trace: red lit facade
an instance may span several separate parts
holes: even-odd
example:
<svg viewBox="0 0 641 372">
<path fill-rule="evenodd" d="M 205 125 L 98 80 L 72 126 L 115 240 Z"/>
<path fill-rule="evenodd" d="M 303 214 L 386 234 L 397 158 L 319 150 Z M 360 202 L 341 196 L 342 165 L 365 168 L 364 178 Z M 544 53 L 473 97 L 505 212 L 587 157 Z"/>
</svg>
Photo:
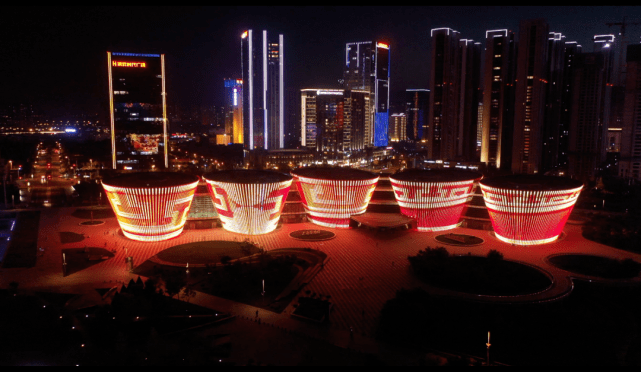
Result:
<svg viewBox="0 0 641 372">
<path fill-rule="evenodd" d="M 453 182 L 442 182 L 412 181 L 396 179 L 391 175 L 390 180 L 397 201 L 403 215 L 416 219 L 418 231 L 442 231 L 454 228 L 457 226 L 466 207 L 466 203 L 473 191 L 475 179 Z"/>
<path fill-rule="evenodd" d="M 562 232 L 565 225 L 581 192 L 582 186 L 564 189 L 542 190 L 507 188 L 486 185 L 481 180 L 481 187 L 484 200 L 488 210 L 495 234 L 498 239 L 511 244 L 522 245 L 537 245 L 551 242 L 557 239 Z"/>
<path fill-rule="evenodd" d="M 242 234 L 257 235 L 268 233 L 276 229 L 281 214 L 292 182 L 291 176 L 287 176 L 285 181 L 255 183 L 230 182 L 210 179 L 205 176 L 206 181 L 213 199 L 214 205 L 225 230 Z"/>
<path fill-rule="evenodd" d="M 296 179 L 298 190 L 309 219 L 315 224 L 326 227 L 337 228 L 349 228 L 350 216 L 365 213 L 378 181 L 378 175 L 371 179 L 359 180 L 325 179 L 306 177 L 292 173 Z"/>
<path fill-rule="evenodd" d="M 143 241 L 160 241 L 169 239 L 180 235 L 183 230 L 198 182 L 197 179 L 195 182 L 183 185 L 163 187 L 139 187 L 111 186 L 103 182 L 103 187 L 124 235 L 132 240 Z"/>
</svg>

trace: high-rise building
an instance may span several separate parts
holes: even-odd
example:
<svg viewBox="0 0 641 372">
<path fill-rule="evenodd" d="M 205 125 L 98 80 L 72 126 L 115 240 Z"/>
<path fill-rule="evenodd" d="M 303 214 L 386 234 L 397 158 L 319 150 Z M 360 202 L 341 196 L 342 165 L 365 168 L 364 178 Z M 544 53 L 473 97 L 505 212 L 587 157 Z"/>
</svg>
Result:
<svg viewBox="0 0 641 372">
<path fill-rule="evenodd" d="M 389 44 L 372 41 L 363 42 L 347 43 L 346 48 L 344 74 L 344 85 L 347 90 L 369 92 L 372 99 L 371 110 L 371 118 L 365 130 L 365 146 L 388 146 L 389 108 L 390 50 Z"/>
<path fill-rule="evenodd" d="M 432 46 L 431 51 L 431 61 L 430 112 L 428 126 L 428 157 L 432 159 L 454 160 L 457 154 L 459 134 L 460 100 L 462 99 L 460 89 L 461 53 L 459 32 L 449 28 L 431 29 Z"/>
<path fill-rule="evenodd" d="M 112 157 L 112 169 L 143 170 L 156 170 L 168 167 L 168 126 L 166 104 L 165 79 L 165 59 L 164 54 L 144 54 L 107 52 L 110 108 Z"/>
<path fill-rule="evenodd" d="M 600 53 L 582 53 L 577 58 L 574 77 L 574 87 L 569 135 L 569 175 L 582 181 L 593 180 L 596 175 L 597 169 L 605 159 L 605 152 L 607 136 L 607 125 L 604 121 L 609 113 L 604 106 L 605 97 L 609 91 L 606 87 L 607 83 L 607 69 L 604 55 Z"/>
<path fill-rule="evenodd" d="M 606 93 L 603 97 L 607 106 L 603 106 L 609 109 L 609 117 L 607 117 L 608 135 L 606 150 L 609 153 L 619 153 L 621 146 L 622 125 L 624 113 L 625 90 L 623 78 L 625 80 L 625 63 L 622 67 L 619 62 L 620 58 L 626 53 L 622 53 L 621 37 L 617 37 L 611 34 L 606 35 L 595 35 L 593 47 L 595 52 L 601 53 L 604 57 L 607 84 Z"/>
<path fill-rule="evenodd" d="M 407 117 L 405 113 L 394 113 L 389 116 L 391 117 L 390 124 L 390 142 L 397 142 L 406 140 L 407 136 Z"/>
<path fill-rule="evenodd" d="M 239 79 L 224 79 L 225 95 L 225 135 L 231 138 L 231 142 L 235 144 L 243 144 L 243 92 L 243 81 Z"/>
<path fill-rule="evenodd" d="M 269 36 L 265 29 L 260 33 L 250 29 L 241 34 L 241 63 L 243 86 L 243 123 L 244 133 L 243 138 L 246 148 L 251 149 L 259 148 L 274 149 L 284 148 L 285 133 L 284 84 L 284 37 L 280 33 L 277 38 Z"/>
<path fill-rule="evenodd" d="M 567 170 L 568 166 L 570 125 L 572 109 L 572 101 L 574 86 L 574 72 L 577 60 L 577 56 L 581 53 L 582 47 L 575 41 L 565 42 L 564 61 L 564 69 L 562 86 L 561 107 L 559 122 L 558 159 L 558 168 Z"/>
<path fill-rule="evenodd" d="M 546 100 L 542 140 L 542 156 L 541 171 L 546 172 L 559 168 L 559 155 L 561 151 L 559 144 L 561 132 L 560 128 L 562 111 L 564 109 L 563 100 L 563 83 L 565 72 L 565 47 L 566 37 L 560 33 L 550 32 L 548 38 L 547 78 L 546 91 Z"/>
<path fill-rule="evenodd" d="M 427 132 L 429 109 L 429 89 L 406 89 L 406 109 L 405 113 L 407 118 L 407 127 L 406 132 L 407 140 L 419 142 L 425 139 Z"/>
<path fill-rule="evenodd" d="M 515 112 L 512 159 L 512 172 L 532 174 L 541 172 L 542 151 L 546 87 L 547 81 L 547 53 L 549 30 L 548 24 L 542 19 L 520 21 L 515 94 Z"/>
<path fill-rule="evenodd" d="M 514 32 L 504 29 L 500 30 L 486 30 L 483 101 L 483 119 L 481 146 L 481 161 L 498 169 L 510 169 L 512 165 L 512 150 L 514 119 L 514 99 L 517 49 Z"/>
<path fill-rule="evenodd" d="M 476 146 L 476 137 L 478 117 L 478 106 L 480 99 L 480 86 L 481 48 L 480 44 L 468 39 L 461 39 L 459 32 L 448 28 L 431 29 L 432 47 L 431 58 L 430 114 L 427 129 L 427 136 L 428 156 L 433 159 L 473 161 L 477 159 Z"/>
<path fill-rule="evenodd" d="M 301 142 L 300 121 L 300 91 L 294 88 L 290 87 L 286 89 L 285 98 L 285 110 L 286 114 L 285 119 L 285 148 L 290 149 L 294 149 L 299 147 Z"/>
<path fill-rule="evenodd" d="M 477 151 L 476 139 L 478 120 L 478 111 L 479 103 L 482 99 L 480 88 L 481 76 L 481 43 L 466 39 L 460 40 L 461 52 L 461 78 L 460 91 L 461 96 L 459 120 L 459 126 L 457 142 L 458 147 L 456 157 L 464 161 L 473 162 L 479 161 L 480 155 Z"/>
<path fill-rule="evenodd" d="M 641 181 L 641 108 L 641 67 L 641 44 L 636 44 L 627 46 L 626 65 L 626 75 L 624 113 L 622 125 L 621 144 L 621 151 L 619 165 L 619 175 L 624 178 Z"/>
<path fill-rule="evenodd" d="M 370 117 L 370 94 L 366 91 L 353 91 L 338 89 L 301 89 L 301 131 L 303 135 L 301 139 L 301 146 L 306 147 L 311 150 L 333 154 L 357 151 L 364 149 L 364 129 Z"/>
</svg>

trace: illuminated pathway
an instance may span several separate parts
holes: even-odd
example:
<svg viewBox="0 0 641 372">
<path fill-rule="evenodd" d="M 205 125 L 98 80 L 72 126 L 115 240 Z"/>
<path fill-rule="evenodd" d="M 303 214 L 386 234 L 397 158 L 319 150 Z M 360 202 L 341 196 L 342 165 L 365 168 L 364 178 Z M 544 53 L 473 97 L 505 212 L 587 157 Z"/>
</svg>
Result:
<svg viewBox="0 0 641 372">
<path fill-rule="evenodd" d="M 403 231 L 388 233 L 362 229 L 350 230 L 332 230 L 337 236 L 332 240 L 312 243 L 295 240 L 289 237 L 289 233 L 296 230 L 318 228 L 310 223 L 285 224 L 279 229 L 269 234 L 251 237 L 252 241 L 267 249 L 294 247 L 320 249 L 328 255 L 329 262 L 304 289 L 331 297 L 334 306 L 329 320 L 333 331 L 345 333 L 351 326 L 359 334 L 373 335 L 378 321 L 378 316 L 385 302 L 395 296 L 396 291 L 402 288 L 423 287 L 436 294 L 452 294 L 452 292 L 430 288 L 415 279 L 411 272 L 407 258 L 428 246 L 443 246 L 433 238 L 439 233 L 421 233 L 414 231 Z M 35 269 L 1 269 L 0 286 L 6 288 L 11 281 L 17 281 L 22 289 L 32 289 L 71 293 L 82 293 L 93 289 L 110 287 L 137 277 L 128 273 L 125 263 L 125 248 L 137 266 L 159 252 L 172 246 L 202 240 L 244 240 L 246 236 L 225 231 L 220 228 L 205 230 L 187 230 L 180 236 L 165 242 L 151 243 L 137 242 L 127 239 L 121 235 L 115 218 L 104 219 L 105 224 L 96 226 L 80 226 L 83 220 L 70 216 L 75 208 L 42 209 L 38 245 L 45 248 L 44 256 L 39 257 Z M 452 254 L 471 254 L 485 256 L 491 248 L 501 251 L 506 259 L 532 264 L 550 273 L 556 279 L 552 289 L 538 294 L 514 297 L 492 298 L 497 301 L 544 301 L 566 295 L 571 288 L 570 273 L 557 268 L 546 262 L 546 257 L 556 253 L 585 253 L 618 259 L 631 258 L 641 262 L 641 256 L 582 239 L 580 226 L 568 224 L 565 229 L 566 237 L 554 243 L 535 247 L 515 247 L 499 241 L 486 231 L 457 228 L 450 232 L 477 236 L 485 240 L 484 244 L 474 247 L 445 246 Z M 116 256 L 67 277 L 61 277 L 62 248 L 82 248 L 86 246 L 116 249 Z M 205 295 L 199 296 L 208 306 L 222 311 L 231 306 L 236 315 L 255 314 L 254 308 Z M 266 316 L 270 314 L 284 326 L 297 328 L 301 330 L 315 328 L 288 317 L 293 308 L 289 306 L 282 315 L 260 310 Z M 60 244 L 59 232 L 71 232 L 89 236 L 79 243 Z M 484 300 L 484 296 L 460 295 L 467 298 Z"/>
</svg>

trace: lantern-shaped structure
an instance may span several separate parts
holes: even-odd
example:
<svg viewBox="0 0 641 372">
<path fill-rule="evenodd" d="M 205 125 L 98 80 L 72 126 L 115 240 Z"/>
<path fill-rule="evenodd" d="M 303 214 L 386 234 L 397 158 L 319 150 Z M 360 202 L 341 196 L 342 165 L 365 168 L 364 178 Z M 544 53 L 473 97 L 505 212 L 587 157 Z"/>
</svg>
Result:
<svg viewBox="0 0 641 372">
<path fill-rule="evenodd" d="M 183 230 L 199 179 L 197 176 L 171 172 L 139 172 L 121 175 L 103 180 L 102 185 L 124 235 L 132 240 L 143 241 L 160 241 L 179 236 Z"/>
<path fill-rule="evenodd" d="M 562 232 L 566 222 L 571 213 L 583 186 L 581 182 L 567 178 L 549 176 L 529 175 L 513 175 L 490 178 L 482 180 L 480 184 L 486 206 L 497 238 L 508 243 L 520 245 L 534 245 L 547 243 L 556 240 Z"/>
<path fill-rule="evenodd" d="M 293 179 L 290 175 L 271 171 L 257 170 L 232 170 L 208 173 L 204 177 L 214 201 L 214 205 L 225 230 L 243 234 L 256 235 L 268 233 L 276 229 L 281 214 Z"/>
<path fill-rule="evenodd" d="M 351 168 L 329 167 L 308 167 L 294 170 L 292 174 L 296 180 L 296 184 L 309 219 L 315 224 L 327 227 L 338 228 L 349 228 L 350 216 L 365 213 L 380 176 L 370 172 Z"/>
<path fill-rule="evenodd" d="M 442 231 L 454 228 L 457 226 L 470 198 L 475 186 L 475 182 L 483 178 L 481 173 L 457 169 L 410 169 L 390 176 L 390 182 L 402 214 L 415 219 L 417 224 L 417 231 Z"/>
</svg>

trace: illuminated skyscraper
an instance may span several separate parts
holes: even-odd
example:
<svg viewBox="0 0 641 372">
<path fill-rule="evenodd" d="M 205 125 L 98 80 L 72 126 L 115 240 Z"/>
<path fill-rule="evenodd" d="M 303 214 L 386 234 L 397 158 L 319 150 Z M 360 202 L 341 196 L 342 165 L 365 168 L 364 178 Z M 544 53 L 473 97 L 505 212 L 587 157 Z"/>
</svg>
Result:
<svg viewBox="0 0 641 372">
<path fill-rule="evenodd" d="M 413 141 L 418 142 L 424 139 L 427 133 L 428 118 L 429 110 L 429 95 L 430 91 L 427 89 L 406 89 L 406 107 L 407 127 L 406 131 L 407 139 Z"/>
<path fill-rule="evenodd" d="M 512 157 L 512 172 L 517 173 L 525 173 L 532 174 L 541 172 L 543 134 L 546 86 L 547 82 L 547 54 L 549 31 L 549 26 L 543 19 L 520 21 L 515 91 L 515 112 Z"/>
<path fill-rule="evenodd" d="M 562 119 L 562 113 L 564 109 L 563 98 L 563 82 L 566 71 L 565 54 L 566 50 L 565 45 L 566 41 L 566 37 L 560 33 L 553 32 L 549 32 L 548 41 L 547 75 L 546 94 L 545 117 L 542 138 L 542 156 L 541 171 L 544 172 L 555 170 L 559 165 L 559 156 L 564 150 L 560 146 L 560 142 Z"/>
<path fill-rule="evenodd" d="M 570 124 L 572 108 L 572 99 L 574 87 L 574 71 L 577 60 L 577 56 L 581 53 L 582 47 L 575 41 L 565 42 L 564 63 L 564 69 L 562 86 L 561 108 L 559 128 L 559 133 L 558 166 L 563 169 L 567 169 L 568 163 Z"/>
<path fill-rule="evenodd" d="M 482 99 L 480 87 L 481 75 L 481 43 L 468 39 L 460 40 L 461 54 L 461 71 L 460 75 L 461 83 L 461 96 L 459 122 L 459 132 L 457 140 L 457 158 L 466 161 L 471 161 L 475 162 L 479 161 L 480 155 L 477 150 L 477 143 L 478 109 L 479 103 Z"/>
<path fill-rule="evenodd" d="M 636 44 L 627 46 L 626 60 L 627 64 L 625 91 L 625 97 L 621 143 L 621 156 L 619 164 L 619 175 L 624 178 L 641 181 L 641 110 L 638 109 L 641 107 L 641 44 Z"/>
<path fill-rule="evenodd" d="M 460 102 L 461 98 L 460 85 L 460 71 L 461 57 L 459 44 L 460 40 L 460 32 L 448 28 L 431 29 L 432 46 L 431 53 L 431 61 L 430 112 L 427 137 L 428 145 L 428 157 L 432 159 L 455 159 L 457 150 L 457 141 L 459 129 Z"/>
<path fill-rule="evenodd" d="M 428 156 L 433 159 L 474 161 L 476 157 L 476 139 L 478 111 L 478 105 L 480 98 L 480 44 L 468 39 L 460 39 L 460 32 L 447 28 L 431 29 L 432 46 L 431 59 L 430 111 L 427 135 Z"/>
<path fill-rule="evenodd" d="M 390 137 L 390 141 L 394 142 L 405 141 L 407 138 L 407 117 L 405 113 L 395 113 L 391 114 Z"/>
<path fill-rule="evenodd" d="M 243 124 L 244 132 L 243 139 L 246 148 L 251 149 L 259 148 L 270 149 L 284 148 L 285 133 L 284 86 L 284 72 L 283 35 L 279 33 L 278 38 L 270 38 L 266 30 L 259 33 L 250 29 L 241 34 L 241 65 L 243 81 Z"/>
<path fill-rule="evenodd" d="M 229 136 L 234 144 L 243 144 L 243 81 L 239 79 L 225 79 L 224 83 L 225 89 L 225 135 Z"/>
<path fill-rule="evenodd" d="M 598 168 L 605 159 L 605 150 L 607 138 L 607 123 L 604 122 L 609 114 L 609 99 L 606 99 L 610 92 L 607 88 L 607 70 L 604 55 L 600 53 L 582 53 L 577 58 L 573 83 L 574 87 L 569 135 L 569 172 L 572 177 L 582 181 L 593 180 Z"/>
<path fill-rule="evenodd" d="M 334 154 L 362 150 L 364 146 L 364 129 L 369 118 L 370 94 L 366 91 L 351 91 L 339 89 L 302 89 L 301 94 L 301 145 L 312 150 Z"/>
<path fill-rule="evenodd" d="M 364 42 L 347 43 L 346 48 L 344 74 L 344 82 L 346 89 L 353 90 L 366 91 L 370 93 L 372 99 L 371 112 L 371 118 L 365 130 L 365 146 L 388 146 L 389 112 L 390 45 L 380 42 L 368 41 Z"/>
<path fill-rule="evenodd" d="M 165 71 L 164 54 L 147 54 L 107 52 L 112 150 L 112 169 L 143 170 L 154 170 L 168 167 L 168 129 L 165 86 Z"/>
<path fill-rule="evenodd" d="M 481 161 L 498 169 L 510 169 L 511 165 L 514 117 L 514 84 L 516 68 L 516 46 L 514 33 L 506 29 L 486 31 L 485 61 L 484 70 L 483 121 L 481 155 Z"/>
</svg>

